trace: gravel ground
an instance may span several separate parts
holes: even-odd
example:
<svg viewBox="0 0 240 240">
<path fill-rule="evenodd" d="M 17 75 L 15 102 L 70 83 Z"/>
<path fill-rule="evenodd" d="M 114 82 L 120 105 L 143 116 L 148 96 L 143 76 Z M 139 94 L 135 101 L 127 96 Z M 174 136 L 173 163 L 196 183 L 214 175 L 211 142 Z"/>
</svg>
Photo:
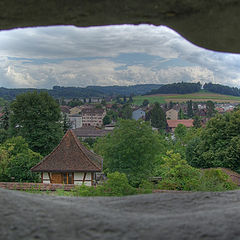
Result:
<svg viewBox="0 0 240 240">
<path fill-rule="evenodd" d="M 15 191 L 0 189 L 0 239 L 6 240 L 11 239 L 23 240 L 34 239 L 55 239 L 59 240 L 64 239 L 92 239 L 110 240 L 121 239 L 175 239 L 179 240 L 184 239 L 240 239 L 240 191 L 223 192 L 213 193 L 157 193 L 153 194 L 124 197 L 99 197 L 91 198 L 83 197 L 79 198 L 69 197 L 61 197 L 33 194 Z"/>
</svg>

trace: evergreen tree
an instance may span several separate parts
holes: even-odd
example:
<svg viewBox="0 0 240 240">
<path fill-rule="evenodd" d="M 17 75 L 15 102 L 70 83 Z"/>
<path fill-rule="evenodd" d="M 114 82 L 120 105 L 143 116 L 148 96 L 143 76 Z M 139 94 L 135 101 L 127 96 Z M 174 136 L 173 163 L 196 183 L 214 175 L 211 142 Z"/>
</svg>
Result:
<svg viewBox="0 0 240 240">
<path fill-rule="evenodd" d="M 211 101 L 207 101 L 206 105 L 207 115 L 209 118 L 214 116 L 215 112 L 215 106 L 213 102 Z"/>
<path fill-rule="evenodd" d="M 166 116 L 164 112 L 159 103 L 156 102 L 154 105 L 153 109 L 151 110 L 149 114 L 150 114 L 151 125 L 154 127 L 158 128 L 159 129 L 166 129 Z"/>
<path fill-rule="evenodd" d="M 192 118 L 193 116 L 192 100 L 188 101 L 187 102 L 187 114 L 188 118 Z"/>
<path fill-rule="evenodd" d="M 66 130 L 69 130 L 72 126 L 71 122 L 66 113 L 64 113 L 62 119 L 63 117 L 63 121 L 62 126 L 64 134 L 68 131 Z"/>
<path fill-rule="evenodd" d="M 195 115 L 194 118 L 193 124 L 195 128 L 200 128 L 201 126 L 201 120 L 199 116 L 197 115 Z"/>
<path fill-rule="evenodd" d="M 182 109 L 180 108 L 179 112 L 178 113 L 178 119 L 184 119 L 184 114 Z"/>
<path fill-rule="evenodd" d="M 5 104 L 5 105 L 3 109 L 3 115 L 0 119 L 0 127 L 6 130 L 7 131 L 9 127 L 9 121 L 10 113 L 9 106 Z"/>
</svg>

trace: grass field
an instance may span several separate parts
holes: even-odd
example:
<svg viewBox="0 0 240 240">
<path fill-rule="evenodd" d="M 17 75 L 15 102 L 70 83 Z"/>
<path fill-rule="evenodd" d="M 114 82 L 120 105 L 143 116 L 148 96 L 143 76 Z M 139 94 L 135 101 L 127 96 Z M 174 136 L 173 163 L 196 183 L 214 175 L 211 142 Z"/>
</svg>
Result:
<svg viewBox="0 0 240 240">
<path fill-rule="evenodd" d="M 191 100 L 195 102 L 205 102 L 209 100 L 219 103 L 224 103 L 228 102 L 229 103 L 233 103 L 235 102 L 240 103 L 240 97 L 238 97 L 226 95 L 217 94 L 208 92 L 201 91 L 201 92 L 190 94 L 161 94 L 142 96 L 137 96 L 133 98 L 134 102 L 134 104 L 139 105 L 141 105 L 144 99 L 147 99 L 151 103 L 157 102 L 162 103 L 166 103 L 171 101 L 174 102 L 185 102 Z"/>
</svg>

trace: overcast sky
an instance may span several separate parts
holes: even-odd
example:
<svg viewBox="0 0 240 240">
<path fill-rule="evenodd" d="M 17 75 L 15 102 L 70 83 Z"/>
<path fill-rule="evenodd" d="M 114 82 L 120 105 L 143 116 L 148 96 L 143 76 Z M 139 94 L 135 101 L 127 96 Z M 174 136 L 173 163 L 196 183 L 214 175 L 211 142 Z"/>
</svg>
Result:
<svg viewBox="0 0 240 240">
<path fill-rule="evenodd" d="M 55 85 L 64 86 L 76 86 L 83 87 L 91 85 L 128 85 L 148 83 L 170 83 L 182 81 L 191 82 L 209 82 L 218 83 L 230 86 L 240 87 L 240 54 L 219 53 L 203 49 L 190 43 L 168 27 L 159 27 L 148 25 L 133 26 L 129 25 L 116 26 L 81 28 L 70 26 L 27 28 L 0 32 L 0 87 L 15 88 L 23 87 L 50 88 Z"/>
</svg>

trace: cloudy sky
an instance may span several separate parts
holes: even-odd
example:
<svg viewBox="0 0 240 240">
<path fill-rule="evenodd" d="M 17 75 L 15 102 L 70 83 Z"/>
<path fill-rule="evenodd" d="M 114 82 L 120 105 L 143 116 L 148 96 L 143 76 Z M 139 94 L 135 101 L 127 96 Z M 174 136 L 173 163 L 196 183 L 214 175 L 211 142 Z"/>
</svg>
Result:
<svg viewBox="0 0 240 240">
<path fill-rule="evenodd" d="M 203 49 L 190 43 L 172 30 L 164 26 L 159 27 L 148 25 L 133 26 L 128 24 L 120 26 L 114 26 L 83 28 L 79 28 L 71 26 L 46 27 L 19 29 L 0 32 L 0 87 L 15 88 L 23 87 L 50 88 L 55 85 L 64 86 L 76 86 L 83 87 L 91 85 L 128 85 L 148 83 L 160 83 L 164 84 L 182 81 L 191 82 L 210 82 L 233 86 L 240 87 L 240 54 L 219 53 Z"/>
</svg>

